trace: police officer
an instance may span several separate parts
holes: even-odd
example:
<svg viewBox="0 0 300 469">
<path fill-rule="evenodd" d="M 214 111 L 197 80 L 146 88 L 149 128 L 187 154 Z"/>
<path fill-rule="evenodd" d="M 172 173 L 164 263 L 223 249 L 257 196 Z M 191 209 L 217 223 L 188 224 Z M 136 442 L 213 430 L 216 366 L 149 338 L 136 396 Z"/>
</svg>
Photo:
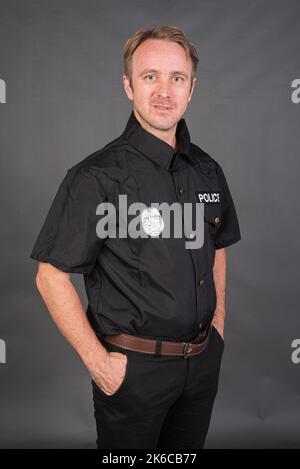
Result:
<svg viewBox="0 0 300 469">
<path fill-rule="evenodd" d="M 99 448 L 202 448 L 206 438 L 217 388 L 224 341 L 226 259 L 225 248 L 241 239 L 234 204 L 223 172 L 219 164 L 191 141 L 183 115 L 192 97 L 198 60 L 196 49 L 183 32 L 176 27 L 162 25 L 151 29 L 138 31 L 127 40 L 124 49 L 124 88 L 133 108 L 125 129 L 119 137 L 69 169 L 59 188 L 31 254 L 40 263 L 36 279 L 38 289 L 59 329 L 78 353 L 91 375 Z M 116 214 L 120 214 L 120 196 L 126 196 L 127 205 L 139 203 L 145 207 L 138 219 L 145 235 L 131 236 L 128 228 L 122 236 L 101 236 L 98 223 L 105 220 L 103 207 L 116 207 Z M 194 249 L 185 243 L 197 243 L 201 234 L 192 220 L 191 230 L 187 232 L 187 215 L 182 211 L 182 236 L 176 236 L 172 228 L 169 236 L 163 236 L 165 221 L 160 210 L 152 206 L 153 203 L 204 206 L 203 241 Z M 88 300 L 86 312 L 71 281 L 71 273 L 83 273 Z M 133 219 L 128 210 L 128 221 Z M 116 220 L 117 229 L 122 223 Z"/>
</svg>

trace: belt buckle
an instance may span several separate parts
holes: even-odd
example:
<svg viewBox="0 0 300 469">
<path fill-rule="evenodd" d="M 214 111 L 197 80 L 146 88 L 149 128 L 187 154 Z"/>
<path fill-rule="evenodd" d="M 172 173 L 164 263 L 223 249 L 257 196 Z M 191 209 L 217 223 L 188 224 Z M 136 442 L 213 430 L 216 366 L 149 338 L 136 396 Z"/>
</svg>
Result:
<svg viewBox="0 0 300 469">
<path fill-rule="evenodd" d="M 188 342 L 189 343 L 185 343 L 183 350 L 183 358 L 188 358 L 189 356 L 188 354 L 193 350 L 192 347 L 192 343 Z"/>
</svg>

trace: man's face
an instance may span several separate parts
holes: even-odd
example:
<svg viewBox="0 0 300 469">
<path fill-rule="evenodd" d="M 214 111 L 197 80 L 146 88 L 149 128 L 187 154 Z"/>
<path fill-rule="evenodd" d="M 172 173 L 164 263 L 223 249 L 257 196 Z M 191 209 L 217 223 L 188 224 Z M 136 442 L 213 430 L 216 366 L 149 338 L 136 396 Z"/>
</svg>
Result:
<svg viewBox="0 0 300 469">
<path fill-rule="evenodd" d="M 192 95 L 196 79 L 191 82 L 192 66 L 192 61 L 186 54 L 184 49 L 179 44 L 164 40 L 152 39 L 148 39 L 139 46 L 135 51 L 132 58 L 132 86 L 131 88 L 128 76 L 123 75 L 124 87 L 128 98 L 133 101 L 133 106 L 135 110 L 143 120 L 147 127 L 163 131 L 172 129 L 182 117 L 187 107 Z"/>
</svg>

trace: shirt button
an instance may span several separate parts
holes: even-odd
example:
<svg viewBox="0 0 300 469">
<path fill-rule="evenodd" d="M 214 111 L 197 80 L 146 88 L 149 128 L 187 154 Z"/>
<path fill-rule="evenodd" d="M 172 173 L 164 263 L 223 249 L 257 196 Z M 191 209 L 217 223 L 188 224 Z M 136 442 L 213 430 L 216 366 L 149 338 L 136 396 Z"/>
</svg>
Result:
<svg viewBox="0 0 300 469">
<path fill-rule="evenodd" d="M 204 283 L 204 279 L 201 279 L 199 282 L 199 286 L 203 286 L 205 282 Z"/>
<path fill-rule="evenodd" d="M 184 191 L 185 190 L 181 187 L 179 187 L 178 190 L 180 195 L 182 195 Z"/>
<path fill-rule="evenodd" d="M 214 223 L 217 224 L 220 222 L 220 218 L 219 217 L 215 217 L 214 219 Z"/>
<path fill-rule="evenodd" d="M 189 239 L 194 240 L 196 238 L 196 234 L 197 233 L 193 232 L 189 235 Z"/>
</svg>

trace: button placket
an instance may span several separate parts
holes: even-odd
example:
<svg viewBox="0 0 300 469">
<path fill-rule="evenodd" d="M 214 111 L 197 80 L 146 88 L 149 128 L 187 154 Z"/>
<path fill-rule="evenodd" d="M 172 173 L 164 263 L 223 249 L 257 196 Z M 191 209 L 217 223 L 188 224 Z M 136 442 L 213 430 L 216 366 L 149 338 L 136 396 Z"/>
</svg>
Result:
<svg viewBox="0 0 300 469">
<path fill-rule="evenodd" d="M 177 201 L 182 204 L 182 210 L 183 236 L 190 241 L 194 241 L 196 238 L 196 232 L 194 231 L 189 232 L 185 230 L 185 224 L 184 213 L 183 206 L 184 202 L 190 202 L 194 199 L 189 200 L 189 184 L 188 180 L 185 181 L 186 187 L 186 191 L 183 184 L 185 179 L 181 179 L 181 175 L 180 172 L 174 171 L 172 173 L 174 187 L 177 197 Z M 190 255 L 194 270 L 195 274 L 195 297 L 196 301 L 195 322 L 195 329 L 197 328 L 199 323 L 199 319 L 201 320 L 201 317 L 199 318 L 199 313 L 198 311 L 201 306 L 201 296 L 198 288 L 197 287 L 197 279 L 199 274 L 198 269 L 199 258 L 198 257 L 198 251 L 197 256 L 193 249 L 188 249 Z M 185 175 L 182 173 L 182 177 Z M 200 303 L 198 302 L 200 298 Z"/>
</svg>

